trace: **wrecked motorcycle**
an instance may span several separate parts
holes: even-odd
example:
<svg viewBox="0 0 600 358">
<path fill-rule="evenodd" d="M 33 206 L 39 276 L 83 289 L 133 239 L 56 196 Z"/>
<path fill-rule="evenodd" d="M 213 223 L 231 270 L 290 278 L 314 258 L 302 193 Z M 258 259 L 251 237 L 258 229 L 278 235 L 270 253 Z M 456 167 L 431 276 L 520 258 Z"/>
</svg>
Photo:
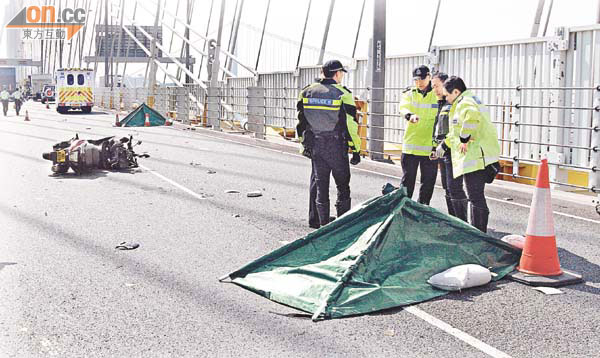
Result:
<svg viewBox="0 0 600 358">
<path fill-rule="evenodd" d="M 118 140 L 113 136 L 103 138 L 95 140 L 89 140 L 80 139 L 77 134 L 75 137 L 67 141 L 60 142 L 54 145 L 52 152 L 43 153 L 42 158 L 53 162 L 52 171 L 59 174 L 67 173 L 70 167 L 77 174 L 81 174 L 89 172 L 96 169 L 105 170 L 120 170 L 138 167 L 137 157 L 148 158 L 149 154 L 136 154 L 133 150 L 135 146 L 140 145 L 142 141 L 138 141 L 134 144 L 133 136 L 125 137 Z"/>
</svg>

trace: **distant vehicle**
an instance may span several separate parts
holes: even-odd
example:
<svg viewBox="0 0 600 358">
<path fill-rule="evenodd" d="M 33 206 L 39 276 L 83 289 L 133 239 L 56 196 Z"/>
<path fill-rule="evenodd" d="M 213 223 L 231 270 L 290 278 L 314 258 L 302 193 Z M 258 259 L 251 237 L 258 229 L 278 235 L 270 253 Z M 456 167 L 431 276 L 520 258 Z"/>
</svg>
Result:
<svg viewBox="0 0 600 358">
<path fill-rule="evenodd" d="M 16 68 L 14 67 L 0 67 L 0 91 L 5 85 L 7 89 L 9 89 L 13 91 L 17 87 L 16 74 Z"/>
<path fill-rule="evenodd" d="M 70 110 L 74 109 L 78 109 L 85 113 L 90 113 L 94 104 L 93 91 L 95 75 L 93 69 L 67 68 L 65 69 L 57 69 L 55 77 L 56 81 L 57 99 L 57 111 L 62 114 L 66 113 Z"/>
<path fill-rule="evenodd" d="M 53 84 L 53 78 L 52 74 L 31 74 L 31 95 L 34 101 L 41 101 L 43 96 L 42 97 L 44 86 L 47 85 Z"/>
<path fill-rule="evenodd" d="M 55 102 L 55 86 L 53 85 L 44 85 L 42 93 L 41 103 L 51 102 Z"/>
</svg>

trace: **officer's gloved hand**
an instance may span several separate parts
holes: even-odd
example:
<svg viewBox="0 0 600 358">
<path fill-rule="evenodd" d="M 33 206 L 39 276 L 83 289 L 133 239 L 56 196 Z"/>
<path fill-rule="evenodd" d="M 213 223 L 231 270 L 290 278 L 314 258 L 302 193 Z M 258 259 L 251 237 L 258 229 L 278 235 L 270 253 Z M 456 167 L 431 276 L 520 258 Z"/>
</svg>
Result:
<svg viewBox="0 0 600 358">
<path fill-rule="evenodd" d="M 440 143 L 437 147 L 435 151 L 437 158 L 442 158 L 444 155 L 446 150 L 445 149 L 443 143 Z"/>
<path fill-rule="evenodd" d="M 356 152 L 354 152 L 350 161 L 350 164 L 355 165 L 359 164 L 361 160 L 360 153 Z"/>
</svg>

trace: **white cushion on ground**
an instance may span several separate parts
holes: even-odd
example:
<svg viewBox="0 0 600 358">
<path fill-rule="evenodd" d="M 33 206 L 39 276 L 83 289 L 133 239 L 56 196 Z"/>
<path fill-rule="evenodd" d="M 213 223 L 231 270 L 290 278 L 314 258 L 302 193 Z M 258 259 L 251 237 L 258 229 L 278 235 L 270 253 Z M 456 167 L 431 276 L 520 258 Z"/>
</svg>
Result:
<svg viewBox="0 0 600 358">
<path fill-rule="evenodd" d="M 467 288 L 484 285 L 491 281 L 491 272 L 486 268 L 476 264 L 466 264 L 453 267 L 442 272 L 432 276 L 427 282 L 431 285 L 437 288 L 450 291 L 455 291 Z"/>
</svg>

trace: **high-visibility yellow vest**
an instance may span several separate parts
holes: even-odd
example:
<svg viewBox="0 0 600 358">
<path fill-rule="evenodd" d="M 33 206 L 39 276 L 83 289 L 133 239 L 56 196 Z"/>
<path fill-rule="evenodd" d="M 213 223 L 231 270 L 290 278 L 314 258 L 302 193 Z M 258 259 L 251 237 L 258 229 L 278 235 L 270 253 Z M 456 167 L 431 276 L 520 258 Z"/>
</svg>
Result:
<svg viewBox="0 0 600 358">
<path fill-rule="evenodd" d="M 482 104 L 480 100 L 471 93 L 468 89 L 455 99 L 449 115 L 450 121 L 450 131 L 445 141 L 446 145 L 451 148 L 453 173 L 455 178 L 468 173 L 483 169 L 487 166 L 499 161 L 500 150 L 500 146 L 495 125 L 491 121 L 488 107 Z M 459 147 L 461 143 L 461 137 L 464 140 L 469 139 L 467 150 L 464 154 L 459 152 Z"/>
<path fill-rule="evenodd" d="M 416 114 L 419 118 L 418 123 L 413 123 L 407 120 L 403 137 L 402 152 L 407 154 L 411 154 L 421 156 L 429 156 L 432 150 L 435 145 L 433 141 L 433 129 L 438 108 L 438 99 L 434 92 L 431 90 L 424 96 L 419 92 L 417 88 L 406 90 L 402 95 L 399 107 L 399 111 L 403 119 L 409 113 Z"/>
</svg>

